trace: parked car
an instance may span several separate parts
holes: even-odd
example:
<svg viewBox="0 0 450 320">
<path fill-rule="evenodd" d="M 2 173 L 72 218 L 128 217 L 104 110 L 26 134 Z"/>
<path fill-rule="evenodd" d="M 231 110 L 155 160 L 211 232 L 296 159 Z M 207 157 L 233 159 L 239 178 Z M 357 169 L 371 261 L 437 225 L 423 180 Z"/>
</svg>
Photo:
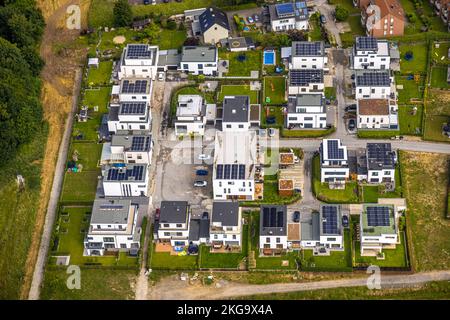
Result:
<svg viewBox="0 0 450 320">
<path fill-rule="evenodd" d="M 323 15 L 321 15 L 320 18 L 320 22 L 323 24 L 327 23 L 326 22 L 326 17 Z"/>
<path fill-rule="evenodd" d="M 357 109 L 357 105 L 355 104 L 350 104 L 352 105 L 347 105 L 349 106 L 345 107 L 345 112 L 355 112 Z"/>
<path fill-rule="evenodd" d="M 402 136 L 395 136 L 391 137 L 391 140 L 403 140 L 404 137 Z"/>
<path fill-rule="evenodd" d="M 293 221 L 296 223 L 300 222 L 300 213 L 299 211 L 295 211 L 293 217 Z"/>
<path fill-rule="evenodd" d="M 348 127 L 349 131 L 353 131 L 354 130 L 356 126 L 356 123 L 355 119 L 349 119 L 348 123 Z"/>
<path fill-rule="evenodd" d="M 271 137 L 275 136 L 275 129 L 271 128 L 269 128 L 268 133 L 269 137 Z"/>
<path fill-rule="evenodd" d="M 258 132 L 260 137 L 265 137 L 266 135 L 266 129 L 260 129 Z"/>
<path fill-rule="evenodd" d="M 276 118 L 274 116 L 270 116 L 266 118 L 266 124 L 275 124 L 276 122 Z"/>
<path fill-rule="evenodd" d="M 256 13 L 254 16 L 254 21 L 257 22 L 259 21 L 259 17 Z"/>
<path fill-rule="evenodd" d="M 211 156 L 209 155 L 204 154 L 200 154 L 198 157 L 199 160 L 207 160 L 211 159 Z"/>
<path fill-rule="evenodd" d="M 207 181 L 199 180 L 198 180 L 194 182 L 194 187 L 206 187 L 207 185 Z"/>
<path fill-rule="evenodd" d="M 206 176 L 208 175 L 208 171 L 206 170 L 201 169 L 196 171 L 196 175 L 201 176 Z"/>
<path fill-rule="evenodd" d="M 160 217 L 160 208 L 157 208 L 155 211 L 155 215 L 154 217 L 155 221 L 159 221 Z"/>
<path fill-rule="evenodd" d="M 158 72 L 158 81 L 164 81 L 165 77 L 165 73 L 163 72 Z"/>
<path fill-rule="evenodd" d="M 342 223 L 343 227 L 347 228 L 349 225 L 349 220 L 347 215 L 343 215 L 345 216 L 342 216 Z"/>
<path fill-rule="evenodd" d="M 202 213 L 202 219 L 206 220 L 207 218 L 208 220 L 209 216 L 208 211 L 207 213 L 206 211 Z"/>
<path fill-rule="evenodd" d="M 252 17 L 250 16 L 248 17 L 247 18 L 247 19 L 250 24 L 254 23 L 254 21 Z"/>
</svg>

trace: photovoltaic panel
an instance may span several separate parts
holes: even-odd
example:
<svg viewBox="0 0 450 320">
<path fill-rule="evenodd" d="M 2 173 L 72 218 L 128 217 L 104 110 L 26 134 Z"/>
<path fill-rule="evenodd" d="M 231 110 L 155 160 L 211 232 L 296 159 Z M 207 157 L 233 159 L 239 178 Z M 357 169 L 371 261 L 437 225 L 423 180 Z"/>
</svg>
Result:
<svg viewBox="0 0 450 320">
<path fill-rule="evenodd" d="M 322 43 L 320 42 L 311 42 L 303 41 L 301 42 L 295 42 L 294 45 L 294 54 L 300 56 L 321 56 L 323 55 L 322 48 Z"/>
<path fill-rule="evenodd" d="M 222 164 L 218 164 L 216 168 L 216 179 L 223 179 L 223 166 Z"/>
<path fill-rule="evenodd" d="M 323 206 L 322 209 L 322 229 L 324 234 L 338 234 L 338 214 L 337 207 L 335 206 Z"/>
<path fill-rule="evenodd" d="M 229 180 L 231 177 L 231 165 L 229 164 L 225 164 L 224 167 L 224 176 L 223 178 L 227 180 Z"/>
<path fill-rule="evenodd" d="M 359 50 L 375 51 L 378 49 L 377 40 L 376 38 L 372 37 L 357 37 L 356 42 L 356 48 Z"/>
<path fill-rule="evenodd" d="M 389 143 L 368 143 L 367 146 L 367 154 L 368 160 L 374 162 L 383 164 L 385 166 L 393 166 L 395 163 L 395 157 L 393 151 L 392 153 L 391 144 Z"/>
<path fill-rule="evenodd" d="M 295 70 L 290 70 L 289 76 L 290 80 L 290 84 L 294 86 L 306 86 L 310 84 L 311 83 L 323 83 L 323 70 L 315 69 L 293 69 Z"/>
<path fill-rule="evenodd" d="M 132 139 L 131 151 L 145 151 L 149 150 L 150 142 L 151 137 L 134 136 Z"/>
<path fill-rule="evenodd" d="M 390 80 L 389 73 L 387 72 L 364 72 L 360 74 L 357 74 L 356 79 L 356 85 L 359 86 L 390 86 Z"/>
<path fill-rule="evenodd" d="M 140 45 L 129 45 L 127 49 L 127 58 L 132 59 L 144 58 L 148 58 L 151 57 L 151 51 L 150 51 L 148 46 L 146 45 L 142 45 L 138 44 Z"/>
<path fill-rule="evenodd" d="M 232 179 L 236 180 L 238 177 L 238 166 L 237 164 L 233 164 L 232 167 L 231 175 L 231 179 Z"/>
<path fill-rule="evenodd" d="M 294 15 L 295 11 L 294 6 L 292 3 L 285 3 L 281 4 L 277 4 L 276 6 L 276 9 L 278 17 L 285 17 Z"/>
<path fill-rule="evenodd" d="M 344 159 L 344 150 L 338 146 L 338 140 L 328 140 L 327 147 L 328 155 L 328 159 Z"/>
<path fill-rule="evenodd" d="M 375 206 L 371 207 L 367 207 L 366 209 L 368 222 L 368 226 L 389 226 L 390 224 L 390 214 L 389 207 L 378 206 Z"/>
<path fill-rule="evenodd" d="M 239 165 L 239 179 L 243 180 L 244 178 L 245 180 L 245 165 Z"/>
<path fill-rule="evenodd" d="M 133 114 L 145 114 L 146 108 L 146 103 L 144 102 L 122 102 L 120 106 L 120 114 L 132 115 Z"/>
<path fill-rule="evenodd" d="M 284 211 L 276 207 L 263 207 L 263 217 L 262 215 L 263 221 L 263 227 L 268 228 L 283 228 L 284 226 Z"/>
<path fill-rule="evenodd" d="M 144 168 L 143 164 L 142 166 L 136 166 L 136 165 L 131 168 L 125 168 L 127 169 L 119 168 L 110 168 L 108 171 L 107 180 L 112 181 L 127 181 L 131 179 L 132 178 L 135 180 L 139 181 L 143 179 Z"/>
<path fill-rule="evenodd" d="M 122 86 L 122 92 L 125 93 L 146 93 L 147 84 L 148 84 L 147 80 L 137 80 L 133 82 L 132 82 L 128 80 L 124 80 Z"/>
</svg>

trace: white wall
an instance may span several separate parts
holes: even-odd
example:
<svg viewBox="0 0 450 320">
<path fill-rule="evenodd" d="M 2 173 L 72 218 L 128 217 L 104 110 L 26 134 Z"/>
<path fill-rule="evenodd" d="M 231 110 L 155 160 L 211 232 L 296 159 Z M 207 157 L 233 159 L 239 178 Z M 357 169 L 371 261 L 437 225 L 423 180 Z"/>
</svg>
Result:
<svg viewBox="0 0 450 320">
<path fill-rule="evenodd" d="M 287 121 L 286 122 L 286 126 L 288 127 L 292 125 L 299 126 L 300 124 L 300 128 L 325 128 L 327 124 L 326 121 L 326 113 L 288 113 L 286 116 Z"/>
<path fill-rule="evenodd" d="M 288 18 L 280 20 L 271 20 L 271 23 L 272 31 L 278 32 L 279 31 L 285 31 L 293 29 L 304 30 L 308 30 L 309 25 L 307 20 L 295 22 L 295 17 L 290 17 L 292 18 Z"/>
<path fill-rule="evenodd" d="M 183 71 L 191 73 L 195 75 L 201 74 L 200 71 L 204 71 L 203 72 L 204 75 L 213 76 L 217 71 L 217 62 L 209 62 L 205 63 L 199 62 L 181 62 L 180 65 L 180 70 Z M 198 65 L 202 65 L 204 69 L 199 69 Z"/>
<path fill-rule="evenodd" d="M 368 170 L 367 181 L 370 183 L 380 183 L 382 182 L 384 178 L 388 178 L 392 181 L 395 181 L 395 169 L 384 169 L 382 170 Z M 376 181 L 371 180 L 376 178 Z"/>
<path fill-rule="evenodd" d="M 324 236 L 320 236 L 320 244 L 331 247 L 334 246 L 334 247 L 339 246 L 341 249 L 343 246 L 343 237 L 340 235 L 322 235 Z"/>
<path fill-rule="evenodd" d="M 203 116 L 203 121 L 195 121 L 189 122 L 185 121 L 181 122 L 177 121 L 175 123 L 175 135 L 178 136 L 193 134 L 200 135 L 204 135 L 205 126 L 206 122 L 206 118 L 204 117 Z M 187 128 L 187 132 L 183 132 L 183 131 L 178 129 L 179 126 L 186 126 Z"/>
<path fill-rule="evenodd" d="M 214 200 L 226 200 L 228 196 L 239 196 L 237 197 L 244 196 L 248 200 L 254 200 L 254 180 L 220 180 L 214 179 L 213 182 Z"/>
<path fill-rule="evenodd" d="M 157 65 L 152 66 L 144 65 L 131 65 L 129 66 L 125 65 L 121 65 L 118 74 L 119 80 L 126 78 L 136 77 L 141 78 L 149 78 L 153 80 L 157 79 L 156 78 L 157 72 Z"/>
<path fill-rule="evenodd" d="M 103 180 L 103 185 L 105 196 L 115 196 L 130 197 L 147 196 L 148 192 L 147 193 L 148 185 L 148 176 L 146 176 L 146 181 L 142 182 L 124 181 L 123 182 L 117 181 L 107 181 Z"/>
<path fill-rule="evenodd" d="M 287 249 L 287 236 L 283 236 L 281 235 L 277 236 L 271 235 L 265 236 L 267 235 L 260 235 L 259 240 L 259 246 L 261 250 L 266 249 L 281 249 L 276 247 L 280 245 L 281 245 L 283 249 Z M 279 242 L 277 242 L 277 239 L 279 239 Z M 266 246 L 269 245 L 270 247 Z M 269 240 L 269 242 L 266 241 Z"/>
<path fill-rule="evenodd" d="M 322 69 L 326 68 L 326 65 L 328 60 L 326 56 L 320 57 L 316 57 L 318 56 L 312 57 L 292 56 L 290 69 Z"/>
<path fill-rule="evenodd" d="M 361 51 L 361 55 L 357 55 L 353 56 L 353 68 L 356 69 L 370 69 L 374 70 L 385 69 L 389 69 L 390 67 L 390 57 L 388 56 L 379 56 L 376 54 L 371 54 L 363 55 Z"/>
<path fill-rule="evenodd" d="M 324 95 L 323 91 L 324 89 L 324 84 L 322 83 L 312 83 L 307 86 L 302 87 L 298 86 L 292 86 L 288 84 L 288 93 L 289 95 L 293 95 L 305 93 L 322 93 L 322 95 Z"/>
<path fill-rule="evenodd" d="M 335 178 L 337 179 L 335 180 L 344 180 L 348 178 L 349 176 L 349 168 L 326 168 L 322 167 L 321 170 L 321 181 L 322 183 L 327 182 L 326 179 Z"/>
<path fill-rule="evenodd" d="M 389 115 L 359 115 L 357 118 L 357 127 L 361 129 L 372 129 L 389 128 Z"/>
<path fill-rule="evenodd" d="M 390 86 L 386 87 L 358 87 L 357 85 L 356 89 L 356 93 L 355 98 L 358 99 L 386 99 L 390 98 L 391 91 L 391 87 Z"/>
<path fill-rule="evenodd" d="M 227 132 L 244 132 L 249 130 L 250 128 L 250 122 L 223 122 L 222 125 L 222 131 Z"/>
<path fill-rule="evenodd" d="M 221 39 L 225 39 L 229 37 L 229 31 L 225 28 L 217 24 L 215 24 L 204 33 L 203 32 L 204 43 L 217 44 Z"/>
</svg>

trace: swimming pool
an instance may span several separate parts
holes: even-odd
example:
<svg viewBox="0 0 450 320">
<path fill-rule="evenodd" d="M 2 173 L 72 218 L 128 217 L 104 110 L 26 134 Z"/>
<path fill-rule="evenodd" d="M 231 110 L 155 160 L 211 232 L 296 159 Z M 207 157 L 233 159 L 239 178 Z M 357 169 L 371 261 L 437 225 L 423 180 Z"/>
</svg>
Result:
<svg viewBox="0 0 450 320">
<path fill-rule="evenodd" d="M 269 51 L 264 51 L 263 56 L 263 64 L 266 65 L 275 65 L 275 51 L 273 50 Z"/>
</svg>

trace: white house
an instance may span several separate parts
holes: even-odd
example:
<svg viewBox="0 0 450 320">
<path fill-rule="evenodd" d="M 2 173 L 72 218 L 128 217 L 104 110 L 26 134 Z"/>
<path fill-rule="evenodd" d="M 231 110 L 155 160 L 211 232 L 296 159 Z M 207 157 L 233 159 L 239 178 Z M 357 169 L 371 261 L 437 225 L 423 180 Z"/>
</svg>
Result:
<svg viewBox="0 0 450 320">
<path fill-rule="evenodd" d="M 360 129 L 382 129 L 395 130 L 399 129 L 398 120 L 398 107 L 395 102 L 395 101 L 387 99 L 358 99 L 357 102 L 357 127 Z"/>
<path fill-rule="evenodd" d="M 376 204 L 364 204 L 360 219 L 360 226 L 361 256 L 374 256 L 382 253 L 382 249 L 395 249 L 396 245 L 400 243 L 398 235 L 397 213 L 393 205 L 382 204 L 384 205 Z"/>
<path fill-rule="evenodd" d="M 250 109 L 249 96 L 225 96 L 223 100 L 223 106 L 222 129 L 225 132 L 244 132 L 249 130 L 250 126 Z"/>
<path fill-rule="evenodd" d="M 230 29 L 228 18 L 225 12 L 221 10 L 214 7 L 208 7 L 204 12 L 200 14 L 199 19 L 199 25 L 203 38 L 204 43 L 212 44 L 216 44 L 221 40 L 229 37 Z"/>
<path fill-rule="evenodd" d="M 343 248 L 343 234 L 342 221 L 341 223 L 342 216 L 339 205 L 330 205 L 321 205 L 320 210 L 320 237 L 319 239 L 320 245 L 330 249 L 339 249 Z"/>
<path fill-rule="evenodd" d="M 376 71 L 372 70 L 356 70 L 355 75 L 355 99 L 387 99 L 391 98 L 391 83 L 393 83 L 393 79 L 390 78 L 389 70 L 380 70 Z"/>
<path fill-rule="evenodd" d="M 118 76 L 120 81 L 124 78 L 148 78 L 155 80 L 156 77 L 158 64 L 159 50 L 158 46 L 153 46 L 146 44 L 128 44 L 123 51 L 119 64 Z"/>
<path fill-rule="evenodd" d="M 220 248 L 223 246 L 241 246 L 242 232 L 242 213 L 238 201 L 214 201 L 213 204 L 212 215 L 210 229 L 210 239 L 211 243 L 214 248 Z"/>
<path fill-rule="evenodd" d="M 165 243 L 169 243 L 173 247 L 183 247 L 188 245 L 189 243 L 190 210 L 188 202 L 184 201 L 162 201 L 160 208 L 160 218 L 157 231 L 158 241 Z"/>
<path fill-rule="evenodd" d="M 292 41 L 291 56 L 291 62 L 289 66 L 290 69 L 323 69 L 328 70 L 328 58 L 324 48 L 324 41 L 316 41 L 312 42 L 306 41 Z"/>
<path fill-rule="evenodd" d="M 129 101 L 127 102 L 122 102 L 118 105 L 111 105 L 109 109 L 108 118 L 108 129 L 110 133 L 116 133 L 121 130 L 126 131 L 151 131 L 151 114 L 148 102 L 140 101 L 142 102 L 135 102 Z"/>
<path fill-rule="evenodd" d="M 120 84 L 113 87 L 113 95 L 118 91 L 119 102 L 145 102 L 150 103 L 152 95 L 152 82 L 150 79 L 140 78 L 125 78 L 120 81 Z"/>
<path fill-rule="evenodd" d="M 373 184 L 377 184 L 389 182 L 395 182 L 395 167 L 397 159 L 396 153 L 391 147 L 391 143 L 367 143 L 366 154 L 365 156 L 366 160 L 366 165 L 358 176 L 358 180 L 365 180 L 369 183 Z"/>
<path fill-rule="evenodd" d="M 283 3 L 279 4 L 269 5 L 269 12 L 270 18 L 271 30 L 275 32 L 282 31 L 286 31 L 295 29 L 300 30 L 308 30 L 309 26 L 308 19 L 309 21 L 309 15 L 307 7 L 306 2 L 302 1 L 289 1 L 291 2 Z"/>
<path fill-rule="evenodd" d="M 126 164 L 120 165 L 108 165 L 103 168 L 103 183 L 104 195 L 108 197 L 110 196 L 115 197 L 130 197 L 147 196 L 148 182 L 149 176 L 148 178 L 147 165 L 145 164 Z"/>
<path fill-rule="evenodd" d="M 105 143 L 103 145 L 101 160 L 101 164 L 123 163 L 132 164 L 144 164 L 151 165 L 152 149 L 153 144 L 152 137 L 149 132 L 132 134 L 131 135 L 126 132 L 121 131 L 113 135 L 111 142 Z"/>
<path fill-rule="evenodd" d="M 365 69 L 382 70 L 390 68 L 390 55 L 389 44 L 387 40 L 383 40 L 372 37 L 356 37 L 355 45 L 353 47 L 352 54 L 351 56 L 353 69 L 357 70 L 360 69 Z"/>
<path fill-rule="evenodd" d="M 215 138 L 215 145 L 213 169 L 213 188 L 214 200 L 229 200 L 233 199 L 246 200 L 255 200 L 255 178 L 256 168 L 259 164 L 256 145 L 257 137 L 255 131 L 241 132 L 227 132 L 217 131 Z"/>
<path fill-rule="evenodd" d="M 288 246 L 287 227 L 287 207 L 278 205 L 262 205 L 260 209 L 260 221 L 259 244 L 260 254 L 267 255 L 279 254 L 287 250 Z"/>
<path fill-rule="evenodd" d="M 342 145 L 340 139 L 323 139 L 320 147 L 321 181 L 322 183 L 326 182 L 332 184 L 345 184 L 346 179 L 349 177 L 349 173 L 348 158 L 347 147 Z"/>
<path fill-rule="evenodd" d="M 204 135 L 205 126 L 206 124 L 206 105 L 202 96 L 198 95 L 178 95 L 178 104 L 176 113 L 175 128 L 175 132 L 176 136 L 179 136 L 191 134 L 200 135 Z"/>
<path fill-rule="evenodd" d="M 294 95 L 308 93 L 319 93 L 323 94 L 324 88 L 324 71 L 321 69 L 289 69 L 288 88 L 288 95 Z"/>
<path fill-rule="evenodd" d="M 141 230 L 137 227 L 138 213 L 138 206 L 131 203 L 131 200 L 119 199 L 96 199 L 93 205 L 90 223 L 88 231 L 84 241 L 84 255 L 94 256 L 97 255 L 104 255 L 106 251 L 127 251 L 136 254 L 140 246 L 140 238 Z"/>
<path fill-rule="evenodd" d="M 185 72 L 190 73 L 194 75 L 199 75 L 216 76 L 218 69 L 218 55 L 217 48 L 213 46 L 184 46 L 182 49 L 181 61 L 180 62 L 179 70 Z"/>
<path fill-rule="evenodd" d="M 327 122 L 325 100 L 322 94 L 300 94 L 295 96 L 290 96 L 288 100 L 287 112 L 285 118 L 286 119 L 285 124 L 287 128 L 314 129 L 327 127 Z"/>
</svg>

